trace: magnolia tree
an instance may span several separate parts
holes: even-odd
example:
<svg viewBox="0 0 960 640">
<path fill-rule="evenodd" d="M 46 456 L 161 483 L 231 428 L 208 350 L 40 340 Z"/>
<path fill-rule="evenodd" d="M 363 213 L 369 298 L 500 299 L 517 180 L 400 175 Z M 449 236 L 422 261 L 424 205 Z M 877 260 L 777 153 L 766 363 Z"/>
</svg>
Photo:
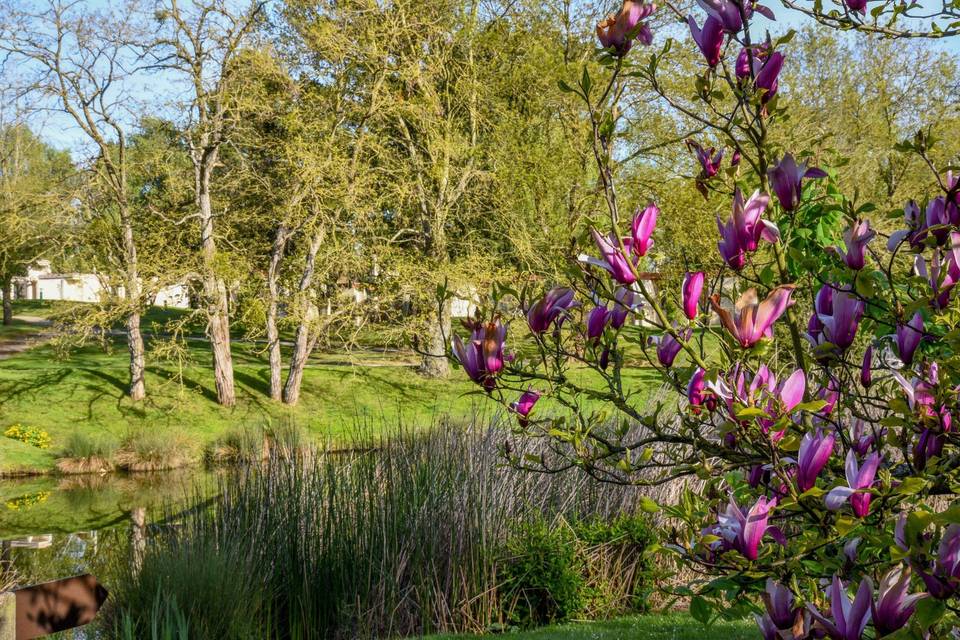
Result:
<svg viewBox="0 0 960 640">
<path fill-rule="evenodd" d="M 658 505 L 672 526 L 662 549 L 676 553 L 700 578 L 681 590 L 698 620 L 755 613 L 761 636 L 768 639 L 960 637 L 960 506 L 951 503 L 960 481 L 960 440 L 951 426 L 960 388 L 960 309 L 951 295 L 960 277 L 960 190 L 957 179 L 929 159 L 930 140 L 921 133 L 899 147 L 924 159 L 931 169 L 930 192 L 889 215 L 850 201 L 835 186 L 831 167 L 815 166 L 803 149 L 776 149 L 768 134 L 788 118 L 778 101 L 778 74 L 790 61 L 788 38 L 757 38 L 756 16 L 774 17 L 769 8 L 736 0 L 699 0 L 706 16 L 682 16 L 703 59 L 694 103 L 667 95 L 658 74 L 672 43 L 640 57 L 638 50 L 656 39 L 646 21 L 656 7 L 627 0 L 620 11 L 598 24 L 600 78 L 585 71 L 577 84 L 562 87 L 581 96 L 592 125 L 598 176 L 607 209 L 590 232 L 596 250 L 577 259 L 567 282 L 544 293 L 503 285 L 494 287 L 487 306 L 452 339 L 452 357 L 481 390 L 516 414 L 517 433 L 549 442 L 548 455 L 524 453 L 520 444 L 506 449 L 514 465 L 548 473 L 574 467 L 605 481 L 648 485 L 696 478 L 674 503 Z M 652 238 L 661 212 L 654 202 L 628 207 L 618 197 L 617 138 L 624 85 L 640 80 L 724 146 L 718 152 L 705 140 L 687 142 L 702 169 L 695 185 L 704 195 L 726 200 L 729 213 L 717 219 L 719 252 L 726 266 L 721 273 L 688 272 L 679 291 L 657 291 L 641 269 L 656 251 Z M 811 11 L 848 27 L 894 25 L 903 5 L 888 2 L 869 14 L 860 0 L 827 12 L 818 0 Z M 637 383 L 639 369 L 656 371 L 673 394 L 654 403 Z"/>
</svg>

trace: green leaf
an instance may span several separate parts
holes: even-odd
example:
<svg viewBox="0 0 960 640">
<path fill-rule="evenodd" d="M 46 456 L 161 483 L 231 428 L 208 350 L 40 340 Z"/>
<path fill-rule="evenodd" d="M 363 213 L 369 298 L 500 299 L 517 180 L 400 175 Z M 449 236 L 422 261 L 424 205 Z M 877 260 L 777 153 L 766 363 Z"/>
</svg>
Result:
<svg viewBox="0 0 960 640">
<path fill-rule="evenodd" d="M 807 402 L 800 403 L 795 407 L 795 411 L 817 412 L 823 409 L 827 405 L 826 401 L 818 399 Z"/>
<path fill-rule="evenodd" d="M 927 485 L 927 481 L 918 477 L 907 477 L 897 488 L 897 493 L 904 495 L 913 495 L 918 493 L 924 489 Z"/>
<path fill-rule="evenodd" d="M 592 81 L 587 67 L 584 67 L 582 76 L 581 81 L 581 86 L 583 90 L 585 96 L 589 96 L 592 85 Z"/>
<path fill-rule="evenodd" d="M 660 511 L 659 505 L 652 499 L 645 496 L 641 498 L 639 505 L 642 510 L 647 513 L 656 513 Z"/>
<path fill-rule="evenodd" d="M 702 596 L 695 596 L 691 599 L 689 612 L 694 619 L 702 624 L 707 625 L 709 624 L 711 615 L 711 608 L 708 602 Z"/>
<path fill-rule="evenodd" d="M 924 628 L 928 628 L 939 621 L 944 615 L 946 611 L 945 605 L 942 601 L 931 598 L 925 598 L 917 603 L 914 615 L 914 619 Z"/>
<path fill-rule="evenodd" d="M 753 407 L 747 407 L 739 410 L 736 414 L 738 419 L 763 418 L 768 418 L 770 417 L 766 412 L 759 408 Z"/>
</svg>

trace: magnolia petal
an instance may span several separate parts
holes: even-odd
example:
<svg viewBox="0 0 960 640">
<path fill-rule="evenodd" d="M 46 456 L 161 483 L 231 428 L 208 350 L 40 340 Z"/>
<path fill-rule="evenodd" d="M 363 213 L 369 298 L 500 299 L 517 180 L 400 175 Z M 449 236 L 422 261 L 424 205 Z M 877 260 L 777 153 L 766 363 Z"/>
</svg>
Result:
<svg viewBox="0 0 960 640">
<path fill-rule="evenodd" d="M 839 486 L 831 490 L 825 497 L 825 505 L 828 510 L 835 511 L 841 509 L 855 492 L 855 490 L 847 486 Z"/>
</svg>

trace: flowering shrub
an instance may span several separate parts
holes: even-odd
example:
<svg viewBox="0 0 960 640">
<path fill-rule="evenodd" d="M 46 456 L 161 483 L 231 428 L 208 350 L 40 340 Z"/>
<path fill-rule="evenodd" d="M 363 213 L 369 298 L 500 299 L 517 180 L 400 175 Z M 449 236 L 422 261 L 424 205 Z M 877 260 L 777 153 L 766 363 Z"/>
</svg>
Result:
<svg viewBox="0 0 960 640">
<path fill-rule="evenodd" d="M 15 424 L 7 428 L 4 432 L 4 436 L 41 449 L 46 449 L 50 447 L 52 443 L 52 439 L 46 431 L 35 427 L 25 427 L 19 424 Z"/>
<path fill-rule="evenodd" d="M 696 79 L 701 110 L 678 106 L 658 81 L 658 67 L 670 44 L 635 63 L 636 45 L 650 45 L 655 38 L 646 21 L 656 7 L 626 0 L 621 11 L 599 24 L 601 80 L 585 71 L 577 85 L 563 85 L 582 99 L 591 122 L 606 215 L 590 232 L 596 250 L 581 257 L 569 280 L 541 295 L 506 285 L 495 287 L 487 307 L 466 325 L 469 337 L 453 336 L 453 356 L 481 390 L 516 413 L 518 433 L 550 442 L 550 455 L 506 449 L 514 465 L 539 472 L 575 467 L 604 480 L 648 486 L 695 477 L 703 487 L 685 489 L 675 503 L 658 505 L 673 524 L 667 547 L 702 577 L 681 590 L 699 620 L 754 613 L 763 639 L 949 637 L 960 624 L 960 505 L 951 504 L 960 482 L 960 440 L 952 425 L 960 390 L 960 309 L 953 294 L 960 277 L 960 181 L 928 156 L 932 141 L 922 133 L 898 146 L 930 166 L 930 193 L 904 205 L 898 231 L 886 233 L 869 219 L 873 204 L 856 206 L 839 191 L 827 168 L 817 167 L 802 149 L 777 149 L 767 135 L 787 119 L 778 101 L 780 71 L 790 63 L 787 37 L 757 41 L 750 26 L 756 14 L 771 16 L 771 10 L 750 0 L 700 0 L 707 16 L 686 16 L 693 42 L 703 56 L 703 71 Z M 679 291 L 656 292 L 640 270 L 641 258 L 656 251 L 652 238 L 661 209 L 642 201 L 629 221 L 618 198 L 615 153 L 622 82 L 639 78 L 718 139 L 687 142 L 701 169 L 694 186 L 704 194 L 722 194 L 729 204 L 729 217 L 717 221 L 722 273 L 688 272 Z M 642 357 L 674 392 L 673 399 L 647 407 L 624 380 L 627 357 Z M 863 2 L 846 1 L 847 25 L 869 31 Z M 566 410 L 557 418 L 536 410 L 544 398 Z M 591 371 L 600 384 L 584 384 L 572 371 Z M 875 20 L 894 7 L 887 2 L 870 13 Z M 809 15 L 829 24 L 818 2 Z"/>
</svg>

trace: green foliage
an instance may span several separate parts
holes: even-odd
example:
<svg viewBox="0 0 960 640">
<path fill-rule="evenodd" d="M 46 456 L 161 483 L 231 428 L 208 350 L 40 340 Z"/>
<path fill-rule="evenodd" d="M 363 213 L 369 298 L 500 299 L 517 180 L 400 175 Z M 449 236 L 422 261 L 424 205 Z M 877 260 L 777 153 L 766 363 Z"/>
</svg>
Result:
<svg viewBox="0 0 960 640">
<path fill-rule="evenodd" d="M 578 551 L 575 534 L 564 521 L 553 525 L 542 517 L 519 526 L 505 545 L 505 556 L 500 569 L 503 579 L 501 588 L 508 602 L 514 602 L 510 609 L 511 622 L 527 627 L 562 621 L 579 612 L 583 608 L 585 586 L 583 560 Z"/>
</svg>

